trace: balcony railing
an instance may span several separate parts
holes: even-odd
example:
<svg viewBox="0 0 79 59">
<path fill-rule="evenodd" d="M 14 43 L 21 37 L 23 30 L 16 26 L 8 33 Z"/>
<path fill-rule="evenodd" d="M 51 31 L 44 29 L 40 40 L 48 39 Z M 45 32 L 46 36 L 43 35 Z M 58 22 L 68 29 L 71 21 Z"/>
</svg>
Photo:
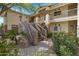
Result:
<svg viewBox="0 0 79 59">
<path fill-rule="evenodd" d="M 54 16 L 54 12 L 51 16 L 50 14 L 50 20 L 57 19 L 58 18 L 62 18 L 66 17 L 73 16 L 77 15 L 77 8 L 72 9 L 63 11 L 61 11 L 61 14 L 56 16 Z"/>
<path fill-rule="evenodd" d="M 52 20 L 60 18 L 68 17 L 72 16 L 76 16 L 77 14 L 77 8 L 73 8 L 75 9 L 64 10 L 66 11 L 61 11 L 61 14 L 57 16 L 56 15 L 55 17 L 53 12 L 50 16 L 50 20 Z M 45 16 L 43 16 L 39 18 L 38 23 L 43 23 L 45 20 L 46 19 Z M 35 22 L 36 22 L 36 21 L 35 20 Z"/>
<path fill-rule="evenodd" d="M 68 16 L 78 15 L 77 14 L 77 8 L 73 9 L 72 9 L 68 11 Z"/>
</svg>

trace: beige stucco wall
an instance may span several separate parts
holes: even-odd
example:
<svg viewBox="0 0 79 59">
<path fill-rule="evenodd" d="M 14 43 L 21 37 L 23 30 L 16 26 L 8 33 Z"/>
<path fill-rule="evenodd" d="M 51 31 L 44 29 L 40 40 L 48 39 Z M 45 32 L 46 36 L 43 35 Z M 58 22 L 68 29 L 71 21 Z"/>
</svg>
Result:
<svg viewBox="0 0 79 59">
<path fill-rule="evenodd" d="M 62 22 L 51 23 L 50 26 L 50 31 L 54 31 L 54 28 L 55 24 L 58 25 L 60 24 L 61 30 L 62 31 L 69 33 L 76 34 L 77 32 L 77 21 L 75 19 L 74 21 L 70 21 Z M 74 26 L 73 28 L 71 27 Z"/>
<path fill-rule="evenodd" d="M 68 22 L 58 22 L 56 23 L 51 23 L 50 27 L 50 31 L 54 31 L 54 28 L 55 24 L 59 25 L 59 23 L 61 27 L 61 31 L 68 32 Z"/>
<path fill-rule="evenodd" d="M 50 14 L 51 20 L 58 18 L 67 17 L 68 15 L 68 11 L 65 10 L 68 10 L 68 5 L 66 5 L 61 7 L 60 7 L 52 10 Z M 61 15 L 55 16 L 54 17 L 54 12 L 59 11 L 57 10 L 61 10 Z"/>
<path fill-rule="evenodd" d="M 18 25 L 20 20 L 20 18 L 19 16 L 22 14 L 16 12 L 10 11 L 8 11 L 7 14 L 7 18 L 4 18 L 4 24 L 7 20 L 7 29 L 10 30 L 11 30 L 11 25 Z M 22 15 L 22 19 L 21 20 L 23 21 L 27 21 L 26 15 Z"/>
</svg>

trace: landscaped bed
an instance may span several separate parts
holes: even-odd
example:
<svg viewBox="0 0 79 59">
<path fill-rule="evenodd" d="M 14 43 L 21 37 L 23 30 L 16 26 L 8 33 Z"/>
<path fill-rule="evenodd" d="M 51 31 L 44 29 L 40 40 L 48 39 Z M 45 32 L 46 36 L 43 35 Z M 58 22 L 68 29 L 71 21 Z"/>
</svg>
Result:
<svg viewBox="0 0 79 59">
<path fill-rule="evenodd" d="M 11 30 L 9 31 L 4 33 L 4 34 L 0 40 L 0 56 L 14 56 L 18 55 L 18 53 L 19 49 L 17 49 L 15 40 L 11 40 L 14 39 L 15 35 L 16 37 L 17 32 L 13 30 Z"/>
<path fill-rule="evenodd" d="M 75 56 L 76 55 L 76 51 L 77 41 L 76 43 L 77 38 L 73 35 L 70 35 L 66 33 L 62 32 L 56 32 L 52 33 L 52 40 L 54 44 L 54 51 L 55 51 L 57 55 L 62 56 Z"/>
</svg>

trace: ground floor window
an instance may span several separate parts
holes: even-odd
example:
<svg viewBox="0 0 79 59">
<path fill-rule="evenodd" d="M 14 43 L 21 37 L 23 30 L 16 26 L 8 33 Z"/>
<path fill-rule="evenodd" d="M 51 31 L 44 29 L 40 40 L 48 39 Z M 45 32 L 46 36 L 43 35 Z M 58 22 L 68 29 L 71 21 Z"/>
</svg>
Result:
<svg viewBox="0 0 79 59">
<path fill-rule="evenodd" d="M 12 25 L 11 28 L 13 29 L 17 29 L 18 27 L 18 25 Z"/>
<path fill-rule="evenodd" d="M 54 31 L 61 31 L 61 27 L 60 24 L 55 24 L 54 27 Z"/>
<path fill-rule="evenodd" d="M 55 23 L 54 30 L 54 31 L 58 31 L 58 28 L 56 24 Z"/>
</svg>

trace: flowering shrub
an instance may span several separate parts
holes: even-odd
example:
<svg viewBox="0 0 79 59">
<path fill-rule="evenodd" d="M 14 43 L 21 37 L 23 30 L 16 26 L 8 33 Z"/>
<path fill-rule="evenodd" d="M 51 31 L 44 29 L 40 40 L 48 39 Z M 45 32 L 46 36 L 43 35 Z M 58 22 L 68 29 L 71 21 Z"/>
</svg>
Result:
<svg viewBox="0 0 79 59">
<path fill-rule="evenodd" d="M 14 56 L 18 55 L 18 49 L 16 47 L 15 43 L 14 43 L 8 39 L 10 41 L 8 41 L 5 39 L 1 39 L 0 42 L 0 56 Z"/>
<path fill-rule="evenodd" d="M 0 38 L 0 56 L 9 56 L 12 55 L 10 56 L 18 55 L 18 48 L 17 50 L 15 42 L 16 41 L 12 40 L 17 34 L 17 31 L 15 30 L 12 30 L 5 32 L 2 38 L 1 40 Z"/>
<path fill-rule="evenodd" d="M 68 33 L 60 32 L 54 32 L 52 36 L 52 39 L 54 43 L 54 49 L 57 55 L 63 56 L 67 56 L 76 55 L 76 48 L 75 50 L 76 46 L 76 37 L 72 35 L 66 34 Z"/>
<path fill-rule="evenodd" d="M 10 30 L 6 32 L 5 33 L 3 37 L 4 38 L 8 38 L 12 39 L 14 37 L 18 34 L 18 31 L 16 30 Z"/>
</svg>

